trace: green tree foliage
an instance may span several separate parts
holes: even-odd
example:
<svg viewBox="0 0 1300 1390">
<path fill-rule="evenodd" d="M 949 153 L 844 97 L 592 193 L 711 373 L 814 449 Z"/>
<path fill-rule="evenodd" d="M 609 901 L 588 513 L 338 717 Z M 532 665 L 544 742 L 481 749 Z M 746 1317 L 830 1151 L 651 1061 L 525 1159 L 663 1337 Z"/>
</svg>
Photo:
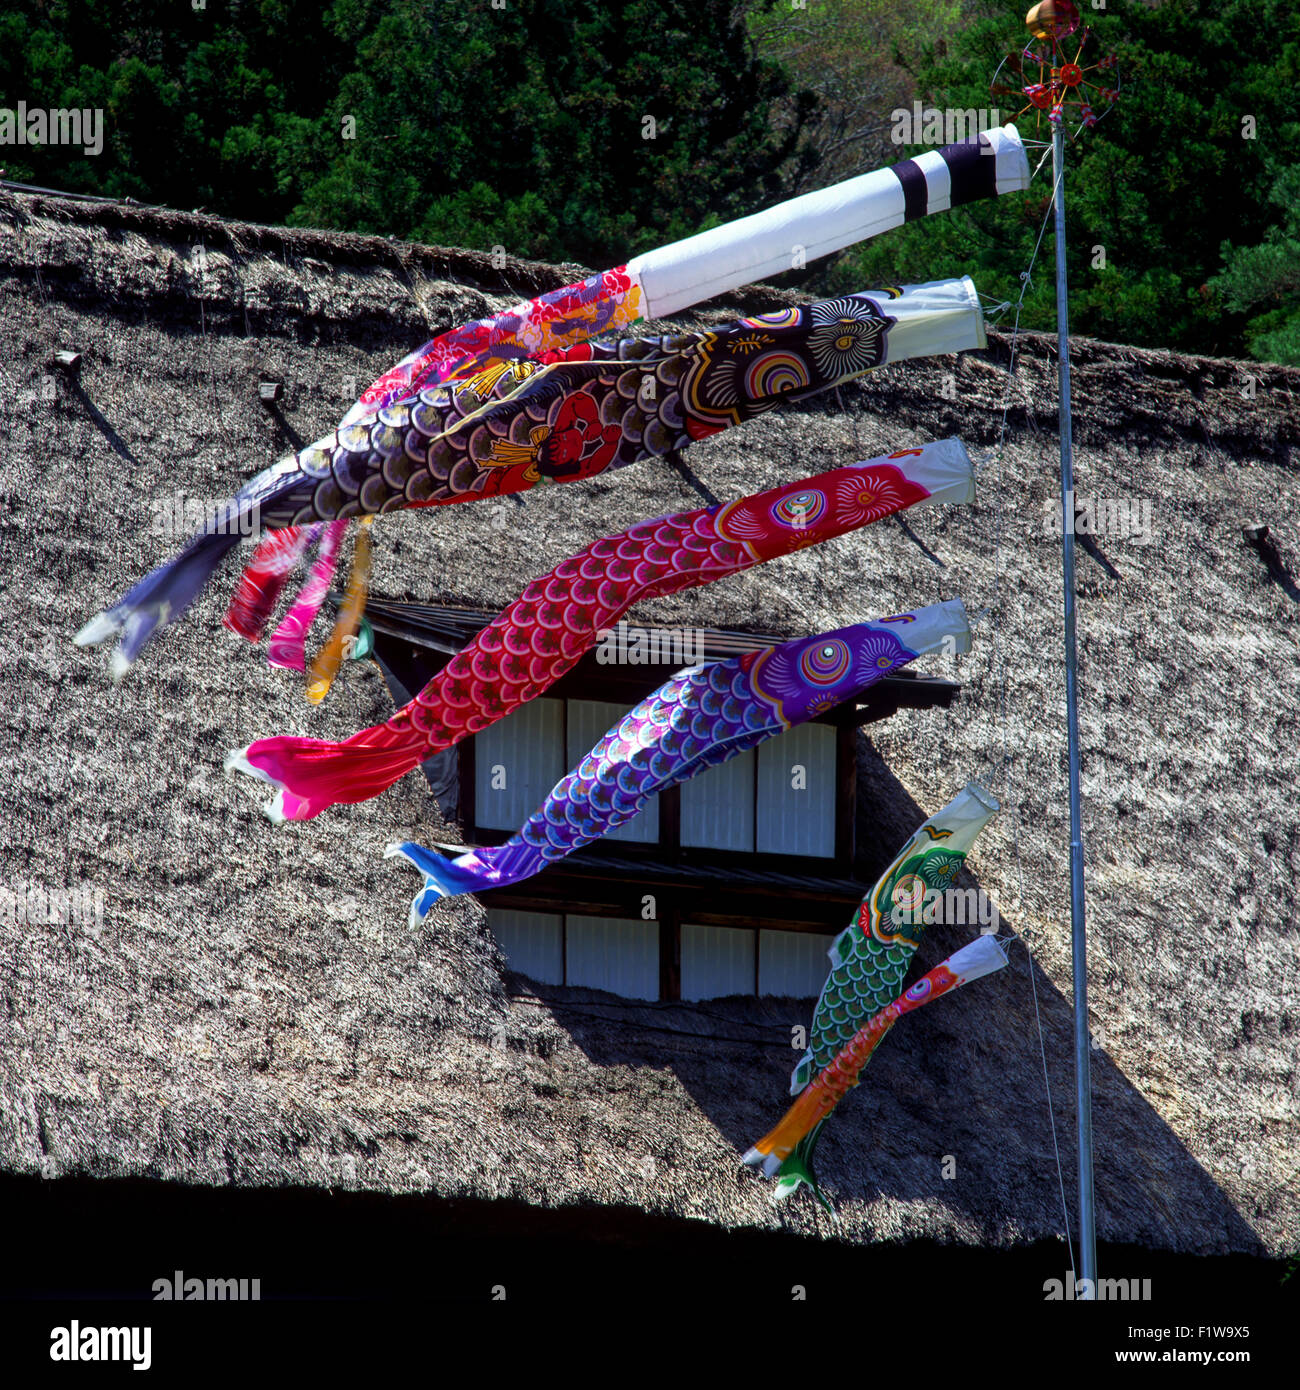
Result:
<svg viewBox="0 0 1300 1390">
<path fill-rule="evenodd" d="M 687 234 L 707 222 L 738 214 L 780 194 L 779 171 L 793 152 L 805 103 L 795 101 L 795 120 L 772 119 L 789 88 L 776 62 L 758 57 L 726 0 L 628 0 L 620 6 L 593 0 L 513 0 L 508 7 L 390 4 L 376 24 L 345 29 L 342 3 L 330 14 L 354 40 L 359 62 L 329 107 L 335 124 L 356 117 L 357 140 L 342 141 L 325 174 L 307 186 L 297 218 L 337 226 L 337 208 L 345 208 L 344 225 L 484 248 L 500 245 L 512 252 L 604 264 L 670 236 Z M 411 102 L 414 93 L 426 93 L 424 108 Z"/>
<path fill-rule="evenodd" d="M 323 103 L 321 92 L 336 85 L 353 57 L 321 30 L 319 7 L 302 0 L 265 0 L 259 4 L 212 4 L 199 11 L 183 0 L 10 0 L 0 23 L 0 98 L 5 106 L 92 108 L 104 111 L 105 147 L 98 157 L 60 147 L 12 146 L 0 150 L 7 177 L 73 191 L 132 197 L 182 207 L 197 207 L 269 221 L 283 221 L 296 203 L 296 185 Z"/>
<path fill-rule="evenodd" d="M 0 146 L 7 178 L 248 218 L 382 233 L 599 266 L 909 152 L 882 139 L 893 104 L 987 109 L 989 78 L 1003 55 L 1025 38 L 1017 0 L 626 0 L 374 0 L 368 0 L 161 0 L 8 0 L 0 17 L 0 106 L 102 108 L 106 145 L 98 158 L 64 147 Z M 1073 329 L 1118 341 L 1300 362 L 1296 281 L 1300 140 L 1300 9 L 1290 0 L 1113 0 L 1098 10 L 1083 2 L 1100 50 L 1120 55 L 1125 97 L 1100 128 L 1069 148 L 1067 189 Z M 894 231 L 800 277 L 809 288 L 837 290 L 970 273 L 984 294 L 1014 300 L 1050 204 L 1046 169 L 1029 192 Z M 1044 329 L 1054 323 L 1050 230 L 1026 295 L 1025 325 Z"/>
<path fill-rule="evenodd" d="M 1084 11 L 1094 30 L 1096 51 L 1118 53 L 1125 90 L 1121 101 L 1099 127 L 1068 147 L 1066 191 L 1072 330 L 1117 341 L 1240 356 L 1246 322 L 1243 304 L 1227 297 L 1219 279 L 1223 242 L 1266 244 L 1279 209 L 1267 196 L 1276 183 L 1275 160 L 1300 164 L 1294 127 L 1300 116 L 1300 11 L 1286 0 L 1168 0 L 1153 6 L 1112 0 L 1105 11 Z M 1030 195 L 976 206 L 905 228 L 847 255 L 830 274 L 835 288 L 970 273 L 984 294 L 1014 300 L 1050 203 L 1050 163 L 1036 179 Z M 1002 56 L 1024 37 L 1017 10 L 1000 0 L 975 0 L 967 27 L 946 39 L 935 39 L 917 66 L 918 98 L 935 106 L 980 109 L 989 107 L 988 79 Z M 1050 227 L 1026 299 L 1023 325 L 1046 330 L 1055 322 Z M 1026 136 L 1034 137 L 1032 117 L 1019 123 Z"/>
<path fill-rule="evenodd" d="M 762 53 L 778 61 L 800 89 L 812 91 L 819 100 L 811 118 L 804 122 L 800 148 L 811 156 L 806 178 L 790 177 L 791 192 L 818 187 L 879 167 L 893 156 L 891 110 L 911 102 L 912 82 L 905 66 L 917 57 L 932 34 L 951 31 L 960 21 L 961 0 L 808 0 L 774 5 L 745 0 L 746 22 Z"/>
<path fill-rule="evenodd" d="M 1263 360 L 1300 365 L 1300 163 L 1282 171 L 1269 194 L 1270 201 L 1282 209 L 1282 222 L 1266 231 L 1264 241 L 1256 246 L 1234 249 L 1230 242 L 1223 243 L 1226 271 L 1210 283 L 1219 290 L 1228 309 L 1237 312 L 1265 309 L 1246 324 L 1246 342 L 1252 354 Z M 1291 132 L 1290 149 L 1300 144 L 1300 126 Z"/>
<path fill-rule="evenodd" d="M 106 146 L 98 158 L 61 148 L 5 148 L 7 177 L 72 190 L 141 198 L 250 218 L 374 232 L 600 265 L 779 197 L 812 99 L 793 93 L 777 61 L 759 54 L 728 0 L 507 0 L 499 9 L 485 0 L 337 0 L 327 7 L 291 0 L 208 4 L 198 11 L 186 0 L 18 0 L 0 20 L 0 90 L 7 105 L 100 107 L 106 111 Z"/>
</svg>

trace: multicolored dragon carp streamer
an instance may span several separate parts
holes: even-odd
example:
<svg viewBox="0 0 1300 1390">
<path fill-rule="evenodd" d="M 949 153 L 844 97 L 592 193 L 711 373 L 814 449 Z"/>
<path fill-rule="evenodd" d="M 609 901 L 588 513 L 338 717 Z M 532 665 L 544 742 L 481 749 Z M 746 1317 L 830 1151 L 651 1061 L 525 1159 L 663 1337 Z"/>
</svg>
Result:
<svg viewBox="0 0 1300 1390">
<path fill-rule="evenodd" d="M 796 251 L 805 263 L 913 220 L 978 200 L 1024 190 L 1031 180 L 1026 154 L 1016 128 L 1010 125 L 852 179 L 639 256 L 627 263 L 457 328 L 428 341 L 371 384 L 344 416 L 337 431 L 303 452 L 312 456 L 331 449 L 339 434 L 428 387 L 473 376 L 501 364 L 565 349 L 647 319 L 663 317 L 788 268 Z M 112 665 L 119 678 L 159 624 L 177 620 L 234 543 L 223 546 L 205 532 L 169 565 L 151 575 L 79 635 L 82 644 L 102 641 L 120 629 L 125 635 Z M 237 517 L 244 492 L 256 498 L 289 483 L 302 469 L 302 456 L 287 458 L 250 482 L 235 500 Z M 280 661 L 301 670 L 301 632 L 319 603 L 301 596 L 297 618 L 282 640 Z M 338 535 L 322 555 L 322 570 L 332 574 Z"/>
<path fill-rule="evenodd" d="M 628 713 L 555 788 L 519 832 L 500 846 L 473 850 L 451 859 L 410 842 L 389 846 L 386 854 L 407 857 L 425 876 L 425 887 L 412 901 L 411 922 L 418 923 L 437 899 L 517 883 L 633 818 L 656 795 L 858 695 L 881 678 L 926 653 L 969 651 L 969 627 L 961 600 L 952 600 L 910 612 L 768 647 L 733 659 L 702 664 L 677 674 Z"/>
<path fill-rule="evenodd" d="M 77 634 L 78 645 L 96 643 L 123 632 L 113 671 L 122 674 L 160 623 L 173 621 L 190 605 L 225 554 L 252 528 L 298 527 L 335 519 L 502 496 L 545 482 L 574 481 L 681 448 L 782 404 L 806 398 L 889 362 L 985 346 L 983 321 L 974 285 L 965 278 L 854 294 L 749 318 L 717 331 L 590 343 L 491 368 L 465 381 L 431 387 L 356 421 L 249 482 L 175 560 L 155 571 Z"/>
<path fill-rule="evenodd" d="M 928 924 L 943 916 L 947 903 L 943 896 L 952 887 L 974 841 L 1000 808 L 996 800 L 978 782 L 970 782 L 946 805 L 918 827 L 862 901 L 849 925 L 838 935 L 827 952 L 832 966 L 815 1008 L 808 1047 L 792 1071 L 790 1094 L 799 1095 L 833 1060 L 859 1027 L 896 997 Z M 812 1155 L 820 1129 L 818 1125 L 783 1162 L 776 1198 L 784 1198 L 805 1184 L 818 1192 L 812 1170 Z"/>
<path fill-rule="evenodd" d="M 822 473 L 730 503 L 659 518 L 597 541 L 536 580 L 391 719 L 338 743 L 291 737 L 266 738 L 230 755 L 225 765 L 261 778 L 280 789 L 266 809 L 272 820 L 310 818 L 334 803 L 361 801 L 378 794 L 433 754 L 494 723 L 553 685 L 637 602 L 705 584 L 862 527 L 907 507 L 974 500 L 973 469 L 961 441 L 950 439 Z"/>
<path fill-rule="evenodd" d="M 935 967 L 858 1029 L 804 1090 L 779 1124 L 744 1154 L 743 1164 L 760 1167 L 765 1177 L 777 1177 L 800 1143 L 820 1127 L 847 1093 L 855 1086 L 875 1049 L 898 1019 L 967 983 L 1002 969 L 1008 963 L 1004 949 L 992 936 L 981 936 Z M 779 1186 L 776 1196 L 785 1195 Z"/>
</svg>

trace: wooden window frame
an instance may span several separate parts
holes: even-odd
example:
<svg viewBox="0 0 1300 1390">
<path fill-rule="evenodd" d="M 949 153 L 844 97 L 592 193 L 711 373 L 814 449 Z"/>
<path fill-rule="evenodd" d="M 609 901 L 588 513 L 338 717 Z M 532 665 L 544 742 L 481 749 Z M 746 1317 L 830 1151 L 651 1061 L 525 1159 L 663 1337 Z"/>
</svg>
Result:
<svg viewBox="0 0 1300 1390">
<path fill-rule="evenodd" d="M 658 993 L 654 1002 L 682 1002 L 682 930 L 684 922 L 703 927 L 715 926 L 732 930 L 738 929 L 750 932 L 753 938 L 753 972 L 745 997 L 760 998 L 763 960 L 763 931 L 776 931 L 808 935 L 811 929 L 794 927 L 785 922 L 739 919 L 711 923 L 698 921 L 698 916 L 674 897 L 653 920 L 658 930 Z M 569 987 L 569 926 L 571 917 L 623 918 L 632 921 L 625 911 L 609 909 L 607 905 L 595 903 L 535 903 L 525 906 L 513 896 L 506 901 L 490 901 L 485 904 L 489 910 L 527 911 L 558 918 L 560 925 L 560 985 Z M 840 928 L 821 927 L 814 934 L 834 936 Z"/>
</svg>

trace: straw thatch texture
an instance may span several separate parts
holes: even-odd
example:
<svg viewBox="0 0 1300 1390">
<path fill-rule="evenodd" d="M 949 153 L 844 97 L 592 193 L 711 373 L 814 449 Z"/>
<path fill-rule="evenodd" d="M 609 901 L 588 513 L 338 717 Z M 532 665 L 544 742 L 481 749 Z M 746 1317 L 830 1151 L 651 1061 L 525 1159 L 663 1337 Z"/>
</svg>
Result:
<svg viewBox="0 0 1300 1390">
<path fill-rule="evenodd" d="M 736 1156 L 779 1117 L 805 1002 L 771 1000 L 642 1007 L 586 991 L 542 989 L 507 974 L 475 901 L 442 904 L 421 933 L 406 926 L 415 876 L 378 856 L 385 842 L 410 834 L 455 839 L 417 776 L 375 801 L 276 831 L 260 817 L 257 790 L 220 774 L 224 750 L 271 731 L 340 736 L 387 713 L 384 688 L 368 664 L 351 665 L 322 710 L 308 710 L 298 685 L 218 627 L 232 572 L 114 688 L 103 652 L 74 650 L 71 634 L 179 542 L 150 532 L 158 501 L 176 494 L 211 499 L 338 419 L 353 392 L 432 331 L 572 278 L 574 272 L 356 238 L 233 226 L 213 219 L 0 194 L 0 535 L 3 547 L 3 885 L 98 891 L 101 920 L 0 923 L 0 1164 L 9 1171 L 149 1175 L 193 1183 L 330 1185 L 645 1208 L 726 1225 L 818 1224 L 807 1202 L 777 1212 Z M 1079 560 L 1082 726 L 1092 962 L 1099 1235 L 1177 1251 L 1288 1251 L 1300 1243 L 1296 1190 L 1297 820 L 1300 372 L 1078 342 L 1075 348 L 1079 495 L 1152 501 L 1150 545 L 1103 536 Z M 1063 1224 L 1031 986 L 1035 986 L 1071 1200 L 1069 953 L 1059 549 L 1044 520 L 1055 495 L 1054 342 L 1026 338 L 1014 382 L 997 337 L 987 353 L 903 365 L 798 410 L 770 415 L 665 462 L 507 502 L 386 519 L 378 529 L 376 592 L 493 607 L 597 533 L 933 437 L 960 432 L 974 453 L 994 444 L 1008 405 L 1006 449 L 983 464 L 975 507 L 919 514 L 643 609 L 646 619 L 805 632 L 960 594 L 982 617 L 971 657 L 922 665 L 966 684 L 952 711 L 904 712 L 861 743 L 861 876 L 970 776 L 985 776 L 1008 807 L 971 856 L 971 871 L 1023 945 L 1009 970 L 900 1025 L 821 1142 L 820 1169 L 852 1240 L 934 1237 L 994 1245 L 1049 1236 Z M 1272 526 L 1281 570 L 1273 574 L 1241 534 L 1253 519 Z M 939 928 L 921 950 L 927 966 L 959 945 L 970 929 Z M 47 366 L 60 346 L 84 354 L 79 386 Z M 714 322 L 780 299 L 765 290 L 708 311 Z M 280 416 L 259 405 L 260 377 L 284 382 Z"/>
</svg>

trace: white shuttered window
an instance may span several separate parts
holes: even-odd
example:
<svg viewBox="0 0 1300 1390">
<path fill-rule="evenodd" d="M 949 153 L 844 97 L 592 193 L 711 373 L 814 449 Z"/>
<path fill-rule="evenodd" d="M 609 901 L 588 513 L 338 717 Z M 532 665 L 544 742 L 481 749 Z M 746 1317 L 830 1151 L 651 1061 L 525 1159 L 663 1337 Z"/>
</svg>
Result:
<svg viewBox="0 0 1300 1390">
<path fill-rule="evenodd" d="M 834 936 L 764 929 L 759 932 L 759 994 L 769 996 L 788 996 L 796 998 L 816 998 L 820 993 L 830 968 L 827 954 Z"/>
<path fill-rule="evenodd" d="M 475 736 L 475 819 L 480 827 L 516 832 L 539 807 L 567 770 L 563 735 L 565 702 L 555 699 L 535 699 Z"/>
<path fill-rule="evenodd" d="M 631 999 L 659 999 L 659 923 L 640 920 L 489 909 L 488 923 L 507 957 L 510 968 L 542 983 L 577 985 L 605 990 Z M 755 994 L 756 965 L 759 995 L 815 998 L 820 992 L 830 966 L 826 955 L 834 936 L 785 931 L 682 923 L 681 930 L 681 998 L 688 1001 Z"/>
<path fill-rule="evenodd" d="M 522 911 L 493 909 L 488 912 L 489 925 L 507 958 L 511 969 L 542 983 L 562 984 L 564 980 L 563 919 L 561 915 Z"/>
<path fill-rule="evenodd" d="M 654 1000 L 659 998 L 659 926 L 657 922 L 623 919 L 569 916 L 567 920 L 567 984 L 601 989 L 630 998 Z"/>
<path fill-rule="evenodd" d="M 681 928 L 681 997 L 685 1000 L 699 1000 L 737 995 L 753 995 L 755 988 L 755 971 L 756 933 L 753 929 L 683 924 Z"/>
<path fill-rule="evenodd" d="M 757 816 L 755 847 L 758 852 L 833 857 L 835 850 L 836 771 L 836 729 L 824 724 L 803 724 L 760 746 L 758 751 Z"/>
<path fill-rule="evenodd" d="M 754 846 L 755 806 L 755 753 L 750 750 L 683 783 L 680 790 L 681 842 L 684 846 L 753 852 Z"/>
</svg>

